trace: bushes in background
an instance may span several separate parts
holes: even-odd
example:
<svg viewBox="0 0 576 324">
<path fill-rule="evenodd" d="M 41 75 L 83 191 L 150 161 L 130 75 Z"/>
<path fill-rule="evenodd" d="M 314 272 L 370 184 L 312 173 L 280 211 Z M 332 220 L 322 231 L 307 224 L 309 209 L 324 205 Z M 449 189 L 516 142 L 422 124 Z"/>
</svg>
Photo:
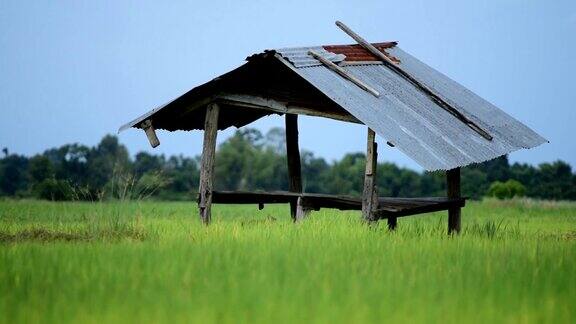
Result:
<svg viewBox="0 0 576 324">
<path fill-rule="evenodd" d="M 496 181 L 491 184 L 487 192 L 488 196 L 494 197 L 500 199 L 508 199 L 518 197 L 524 197 L 526 193 L 526 187 L 516 180 L 511 179 L 504 182 Z"/>
<path fill-rule="evenodd" d="M 4 149 L 4 157 L 0 159 L 0 196 L 31 197 L 53 200 L 79 199 L 84 200 L 139 198 L 151 197 L 168 200 L 194 200 L 199 180 L 199 156 L 194 157 L 154 155 L 146 152 L 137 153 L 134 158 L 130 157 L 125 146 L 119 143 L 116 136 L 106 135 L 96 147 L 73 144 L 51 149 L 30 158 L 9 153 Z M 253 129 L 240 129 L 217 148 L 215 176 L 216 190 L 287 190 L 288 186 L 284 130 L 275 127 L 265 134 Z M 508 157 L 504 156 L 487 162 L 462 168 L 462 195 L 478 200 L 486 195 L 502 199 L 523 196 L 545 199 L 576 200 L 576 177 L 567 163 L 560 161 L 533 166 L 526 164 L 509 164 Z M 360 195 L 362 191 L 365 157 L 364 153 L 351 153 L 331 163 L 304 150 L 301 154 L 304 191 L 309 192 Z M 380 195 L 409 197 L 426 196 L 444 196 L 446 192 L 445 172 L 427 172 L 421 173 L 389 163 L 378 163 L 378 189 Z"/>
</svg>

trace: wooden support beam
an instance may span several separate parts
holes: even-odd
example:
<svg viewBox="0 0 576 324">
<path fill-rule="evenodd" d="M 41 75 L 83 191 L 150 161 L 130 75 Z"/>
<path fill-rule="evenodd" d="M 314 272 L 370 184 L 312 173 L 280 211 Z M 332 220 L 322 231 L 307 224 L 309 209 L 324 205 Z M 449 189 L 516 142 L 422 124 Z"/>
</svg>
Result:
<svg viewBox="0 0 576 324">
<path fill-rule="evenodd" d="M 353 123 L 361 124 L 363 123 L 347 112 L 341 112 L 322 110 L 311 107 L 304 107 L 281 101 L 270 98 L 266 98 L 254 95 L 223 93 L 217 96 L 217 101 L 223 104 L 254 109 L 264 110 L 279 114 L 299 114 L 311 116 L 328 118 Z"/>
<path fill-rule="evenodd" d="M 218 128 L 219 105 L 212 103 L 207 105 L 206 112 L 204 130 L 204 139 L 201 160 L 199 192 L 199 207 L 200 217 L 203 223 L 207 225 L 211 220 L 211 211 L 214 176 L 214 166 L 216 146 L 216 140 Z"/>
<path fill-rule="evenodd" d="M 341 76 L 350 81 L 362 89 L 370 93 L 376 97 L 380 96 L 379 92 L 367 84 L 363 81 L 357 78 L 342 68 L 331 61 L 323 57 L 319 54 L 312 50 L 307 53 L 312 56 L 319 61 L 324 65 Z"/>
<path fill-rule="evenodd" d="M 490 142 L 493 138 L 492 136 L 473 121 L 467 117 L 437 94 L 427 86 L 412 76 L 402 68 L 392 61 L 383 53 L 370 43 L 357 34 L 340 21 L 336 21 L 336 25 L 367 50 L 382 61 L 388 68 L 402 77 L 412 84 L 427 96 L 440 107 L 445 110 L 465 124 L 484 138 Z"/>
<path fill-rule="evenodd" d="M 288 171 L 289 183 L 289 192 L 302 193 L 302 186 L 301 165 L 298 138 L 298 115 L 286 114 L 285 117 L 286 139 L 286 147 Z M 294 221 L 296 220 L 297 204 L 294 202 L 290 202 L 291 216 Z"/>
<path fill-rule="evenodd" d="M 457 168 L 446 171 L 447 179 L 447 195 L 449 199 L 456 199 L 461 198 L 461 183 L 460 168 Z M 448 209 L 448 233 L 451 234 L 455 233 L 459 233 L 461 229 L 461 207 L 452 207 Z"/>
<path fill-rule="evenodd" d="M 378 208 L 378 198 L 376 182 L 377 160 L 377 144 L 375 141 L 375 132 L 369 127 L 367 137 L 367 146 L 366 163 L 364 185 L 362 201 L 362 216 L 367 221 L 375 221 L 376 219 L 374 213 Z"/>
</svg>

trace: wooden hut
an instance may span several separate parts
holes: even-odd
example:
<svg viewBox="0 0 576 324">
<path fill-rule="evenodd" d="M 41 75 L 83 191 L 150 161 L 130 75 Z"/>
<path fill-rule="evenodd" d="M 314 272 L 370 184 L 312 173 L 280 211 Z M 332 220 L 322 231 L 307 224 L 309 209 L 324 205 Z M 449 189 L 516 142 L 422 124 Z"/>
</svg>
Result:
<svg viewBox="0 0 576 324">
<path fill-rule="evenodd" d="M 443 210 L 448 210 L 448 232 L 460 231 L 461 208 L 466 204 L 460 193 L 460 167 L 489 160 L 522 148 L 532 148 L 547 141 L 523 124 L 469 90 L 400 49 L 396 42 L 369 43 L 337 21 L 338 26 L 356 40 L 357 44 L 290 48 L 269 50 L 248 57 L 245 64 L 189 91 L 165 105 L 151 111 L 121 127 L 120 131 L 131 127 L 143 129 L 153 147 L 160 145 L 154 129 L 174 130 L 204 130 L 198 203 L 201 220 L 208 225 L 211 219 L 211 207 L 212 203 L 254 204 L 289 203 L 294 221 L 303 218 L 309 211 L 323 208 L 335 208 L 343 210 L 360 210 L 367 221 L 386 219 L 390 228 L 395 228 L 398 217 Z M 274 114 L 285 115 L 287 159 L 289 182 L 289 192 L 222 192 L 214 190 L 214 168 L 217 132 L 231 126 L 242 127 L 262 117 Z M 362 197 L 347 197 L 303 192 L 298 139 L 298 115 L 323 117 L 367 126 L 366 164 Z M 376 133 L 390 146 L 395 147 L 410 157 L 428 171 L 446 170 L 447 197 L 403 198 L 378 197 L 376 184 L 377 154 Z"/>
</svg>

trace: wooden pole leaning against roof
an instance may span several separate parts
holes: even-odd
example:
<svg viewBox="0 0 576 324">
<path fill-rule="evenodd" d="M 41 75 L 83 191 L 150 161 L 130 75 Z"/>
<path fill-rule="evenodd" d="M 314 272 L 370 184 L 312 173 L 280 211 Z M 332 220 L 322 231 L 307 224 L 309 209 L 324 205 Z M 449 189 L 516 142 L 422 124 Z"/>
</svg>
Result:
<svg viewBox="0 0 576 324">
<path fill-rule="evenodd" d="M 330 69 L 348 80 L 352 82 L 362 89 L 370 93 L 376 97 L 379 97 L 380 95 L 378 91 L 366 84 L 361 80 L 352 75 L 347 71 L 342 68 L 331 61 L 323 57 L 315 51 L 311 50 L 307 53 L 312 56 L 319 61 L 324 65 Z"/>
<path fill-rule="evenodd" d="M 357 34 L 340 21 L 336 21 L 336 25 L 356 41 L 363 47 L 379 59 L 393 71 L 403 77 L 423 92 L 435 103 L 458 119 L 487 140 L 491 141 L 493 137 L 470 119 L 465 116 L 459 111 L 453 107 L 424 84 L 420 82 L 405 71 L 399 66 L 393 62 L 377 48 Z"/>
<path fill-rule="evenodd" d="M 211 211 L 214 176 L 214 166 L 216 146 L 216 140 L 218 128 L 219 105 L 212 103 L 206 107 L 206 112 L 204 128 L 204 139 L 201 160 L 199 190 L 199 200 L 198 202 L 200 217 L 205 226 L 209 224 L 211 220 Z"/>
</svg>

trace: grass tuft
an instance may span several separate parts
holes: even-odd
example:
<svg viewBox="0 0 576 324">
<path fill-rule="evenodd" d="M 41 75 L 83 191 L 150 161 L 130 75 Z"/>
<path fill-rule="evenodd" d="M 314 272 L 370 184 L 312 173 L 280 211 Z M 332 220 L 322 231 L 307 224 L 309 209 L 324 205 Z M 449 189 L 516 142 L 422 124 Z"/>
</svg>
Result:
<svg viewBox="0 0 576 324">
<path fill-rule="evenodd" d="M 8 233 L 0 232 L 0 243 L 20 243 L 30 241 L 42 242 L 65 241 L 84 241 L 88 238 L 84 235 L 50 231 L 45 229 L 28 229 L 12 234 Z"/>
</svg>

